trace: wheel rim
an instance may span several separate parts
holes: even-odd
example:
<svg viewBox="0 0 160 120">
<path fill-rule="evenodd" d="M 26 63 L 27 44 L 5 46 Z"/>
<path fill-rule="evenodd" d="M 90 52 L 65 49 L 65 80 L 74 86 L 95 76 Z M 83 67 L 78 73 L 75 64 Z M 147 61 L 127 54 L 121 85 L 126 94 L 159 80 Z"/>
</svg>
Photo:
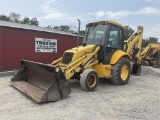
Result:
<svg viewBox="0 0 160 120">
<path fill-rule="evenodd" d="M 90 87 L 94 87 L 96 84 L 96 76 L 93 74 L 91 75 L 90 76 L 87 81 L 87 82 L 89 86 Z"/>
<path fill-rule="evenodd" d="M 129 73 L 129 69 L 127 65 L 125 64 L 124 64 L 121 69 L 121 78 L 124 82 L 127 78 Z"/>
</svg>

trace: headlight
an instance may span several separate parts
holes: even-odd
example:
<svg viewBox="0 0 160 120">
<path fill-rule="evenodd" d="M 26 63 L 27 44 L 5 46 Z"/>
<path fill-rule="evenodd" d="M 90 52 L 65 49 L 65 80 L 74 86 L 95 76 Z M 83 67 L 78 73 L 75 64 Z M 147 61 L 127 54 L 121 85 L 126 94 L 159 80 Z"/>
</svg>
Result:
<svg viewBox="0 0 160 120">
<path fill-rule="evenodd" d="M 60 70 L 59 66 L 58 68 L 57 66 L 55 69 L 56 72 L 59 72 Z"/>
</svg>

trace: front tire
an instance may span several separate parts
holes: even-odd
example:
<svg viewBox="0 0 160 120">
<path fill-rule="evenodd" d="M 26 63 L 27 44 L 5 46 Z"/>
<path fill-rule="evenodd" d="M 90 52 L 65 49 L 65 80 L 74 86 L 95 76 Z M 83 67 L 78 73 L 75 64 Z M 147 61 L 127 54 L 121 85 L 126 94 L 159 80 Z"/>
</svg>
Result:
<svg viewBox="0 0 160 120">
<path fill-rule="evenodd" d="M 98 85 L 99 81 L 99 79 L 98 75 L 96 71 L 92 69 L 88 69 L 86 70 L 81 74 L 80 83 L 81 88 L 86 91 L 91 91 L 95 90 Z"/>
<path fill-rule="evenodd" d="M 119 85 L 123 85 L 128 83 L 130 75 L 131 70 L 130 63 L 130 62 L 127 58 L 123 57 L 121 58 L 120 58 L 118 62 L 114 65 L 113 66 L 112 73 L 111 71 L 112 76 L 111 81 L 113 84 Z"/>
</svg>

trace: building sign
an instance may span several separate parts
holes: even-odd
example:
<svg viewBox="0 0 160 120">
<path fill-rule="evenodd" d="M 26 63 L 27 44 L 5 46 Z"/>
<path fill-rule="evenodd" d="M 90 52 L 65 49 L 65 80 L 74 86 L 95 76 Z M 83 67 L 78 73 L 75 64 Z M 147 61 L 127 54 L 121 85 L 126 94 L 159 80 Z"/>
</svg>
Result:
<svg viewBox="0 0 160 120">
<path fill-rule="evenodd" d="M 39 38 L 35 38 L 35 52 L 57 52 L 57 39 L 53 39 Z"/>
</svg>

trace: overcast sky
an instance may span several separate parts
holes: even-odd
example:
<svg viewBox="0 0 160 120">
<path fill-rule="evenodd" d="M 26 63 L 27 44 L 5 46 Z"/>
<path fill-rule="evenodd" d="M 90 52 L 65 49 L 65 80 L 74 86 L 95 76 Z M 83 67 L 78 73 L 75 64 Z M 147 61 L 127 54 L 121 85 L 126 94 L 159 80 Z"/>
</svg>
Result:
<svg viewBox="0 0 160 120">
<path fill-rule="evenodd" d="M 30 18 L 36 17 L 40 23 L 40 26 L 57 25 L 70 25 L 74 27 L 74 26 L 78 27 L 77 17 L 81 20 L 82 24 L 81 25 L 81 29 L 85 29 L 85 24 L 89 22 L 92 22 L 100 20 L 113 20 L 120 23 L 124 25 L 130 25 L 135 31 L 138 25 L 143 25 L 144 27 L 144 38 L 151 36 L 160 38 L 160 0 L 0 0 L 0 10 L 1 14 L 9 15 L 9 13 L 13 12 L 18 13 L 20 14 L 22 18 L 26 16 L 27 17 L 32 17 Z"/>
</svg>

